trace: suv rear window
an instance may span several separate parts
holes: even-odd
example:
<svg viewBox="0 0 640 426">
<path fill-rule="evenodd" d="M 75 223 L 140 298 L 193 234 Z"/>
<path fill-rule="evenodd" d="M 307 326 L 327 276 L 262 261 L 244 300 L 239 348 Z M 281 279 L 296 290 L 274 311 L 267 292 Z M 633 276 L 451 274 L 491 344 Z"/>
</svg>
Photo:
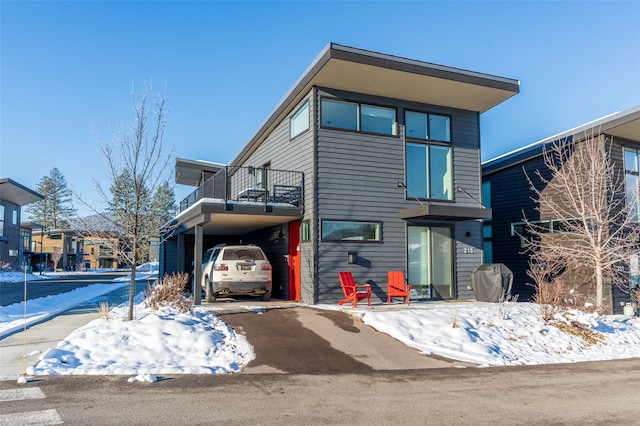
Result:
<svg viewBox="0 0 640 426">
<path fill-rule="evenodd" d="M 227 248 L 223 251 L 222 260 L 263 260 L 264 258 L 261 250 L 257 248 Z"/>
</svg>

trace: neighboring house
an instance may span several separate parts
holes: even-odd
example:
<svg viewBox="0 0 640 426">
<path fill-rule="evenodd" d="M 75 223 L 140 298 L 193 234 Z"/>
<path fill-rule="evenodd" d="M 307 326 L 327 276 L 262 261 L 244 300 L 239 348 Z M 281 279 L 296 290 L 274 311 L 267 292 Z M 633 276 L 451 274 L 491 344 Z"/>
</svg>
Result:
<svg viewBox="0 0 640 426">
<path fill-rule="evenodd" d="M 118 239 L 112 237 L 111 242 L 107 242 L 104 238 L 88 237 L 84 237 L 83 250 L 83 265 L 85 269 L 117 269 L 119 266 L 119 260 L 113 249 L 114 245 L 117 245 Z"/>
<path fill-rule="evenodd" d="M 523 253 L 523 244 L 521 237 L 524 226 L 523 216 L 547 226 L 553 232 L 555 222 L 561 218 L 541 217 L 535 210 L 536 205 L 532 199 L 533 193 L 530 189 L 525 173 L 533 177 L 537 169 L 544 173 L 546 169 L 542 155 L 544 147 L 549 147 L 557 141 L 577 143 L 588 135 L 603 135 L 612 142 L 610 155 L 616 166 L 625 173 L 626 190 L 635 199 L 638 194 L 640 179 L 638 164 L 640 157 L 640 106 L 625 111 L 613 114 L 492 159 L 482 164 L 483 186 L 483 202 L 492 208 L 493 218 L 485 222 L 485 263 L 504 263 L 514 274 L 513 294 L 519 294 L 519 300 L 526 301 L 534 295 L 535 288 L 529 284 L 533 282 L 527 275 L 529 256 Z M 622 303 L 629 300 L 628 295 L 615 288 L 608 290 L 615 313 L 622 310 Z M 640 275 L 637 270 L 637 260 L 629 261 L 636 267 L 629 272 L 633 275 Z"/>
<path fill-rule="evenodd" d="M 196 185 L 197 189 L 180 204 L 180 213 L 175 217 L 176 231 L 164 239 L 160 251 L 160 274 L 182 271 L 194 272 L 198 304 L 202 251 L 218 243 L 253 243 L 262 246 L 273 264 L 273 297 L 312 303 L 335 303 L 343 298 L 337 272 L 350 270 L 357 282 L 371 283 L 376 298 L 386 300 L 387 271 L 402 270 L 413 288 L 412 299 L 474 299 L 469 274 L 482 263 L 482 220 L 492 216 L 480 203 L 480 114 L 519 93 L 519 81 L 330 43 L 308 68 L 244 148 L 228 165 L 180 159 L 176 160 L 176 183 Z"/>
<path fill-rule="evenodd" d="M 31 228 L 21 226 L 21 207 L 23 206 L 43 199 L 44 197 L 38 193 L 16 182 L 9 178 L 0 178 L 0 265 L 3 267 L 9 267 L 17 270 L 24 266 L 29 266 L 29 251 L 30 253 L 29 241 L 31 238 Z"/>
<path fill-rule="evenodd" d="M 51 229 L 44 227 L 33 230 L 32 239 L 32 262 L 40 264 L 36 269 L 39 271 L 45 271 L 60 270 L 66 271 L 75 270 L 83 259 L 84 247 L 84 239 L 75 230 L 69 229 Z M 50 255 L 58 250 L 61 254 L 60 260 L 54 266 Z"/>
</svg>

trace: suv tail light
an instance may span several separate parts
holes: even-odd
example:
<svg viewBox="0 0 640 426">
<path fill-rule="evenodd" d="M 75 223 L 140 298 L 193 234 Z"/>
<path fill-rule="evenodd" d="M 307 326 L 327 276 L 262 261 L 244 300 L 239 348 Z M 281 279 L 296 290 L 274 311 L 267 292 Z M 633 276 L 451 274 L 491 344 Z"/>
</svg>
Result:
<svg viewBox="0 0 640 426">
<path fill-rule="evenodd" d="M 215 270 L 213 271 L 228 271 L 229 269 L 228 265 L 226 264 L 215 264 L 213 269 Z"/>
<path fill-rule="evenodd" d="M 268 263 L 263 263 L 261 267 L 262 270 L 272 270 L 272 266 Z"/>
</svg>

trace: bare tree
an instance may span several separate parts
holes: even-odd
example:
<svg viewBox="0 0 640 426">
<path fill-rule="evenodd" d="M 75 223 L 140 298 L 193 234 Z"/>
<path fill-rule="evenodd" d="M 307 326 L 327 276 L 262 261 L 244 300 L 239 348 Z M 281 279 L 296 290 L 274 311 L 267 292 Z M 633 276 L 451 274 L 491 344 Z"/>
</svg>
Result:
<svg viewBox="0 0 640 426">
<path fill-rule="evenodd" d="M 104 143 L 98 141 L 108 169 L 109 187 L 105 188 L 96 180 L 96 190 L 108 206 L 107 211 L 99 212 L 90 220 L 80 221 L 85 235 L 100 239 L 120 260 L 131 267 L 128 319 L 132 321 L 135 292 L 136 268 L 141 262 L 141 248 L 147 246 L 150 237 L 170 234 L 170 228 L 158 229 L 158 221 L 153 218 L 152 201 L 157 190 L 163 186 L 165 181 L 164 177 L 171 160 L 171 153 L 164 152 L 163 139 L 167 120 L 165 93 L 152 97 L 153 113 L 151 118 L 148 109 L 147 87 L 146 83 L 141 98 L 137 101 L 135 91 L 132 90 L 134 119 L 133 127 L 112 133 L 111 141 Z"/>
<path fill-rule="evenodd" d="M 603 308 L 605 284 L 612 284 L 628 291 L 629 279 L 622 265 L 627 265 L 638 249 L 639 235 L 636 216 L 634 212 L 635 201 L 626 196 L 623 169 L 615 165 L 610 156 L 612 140 L 591 131 L 582 142 L 559 142 L 543 150 L 544 165 L 549 169 L 544 172 L 537 170 L 534 178 L 527 176 L 541 221 L 551 220 L 551 224 L 543 226 L 540 221 L 525 219 L 529 235 L 527 239 L 528 248 L 533 252 L 530 263 L 530 277 L 538 276 L 544 283 L 549 277 L 572 272 L 574 281 L 595 283 L 595 302 L 598 309 Z M 540 271 L 540 265 L 547 265 L 546 271 Z"/>
<path fill-rule="evenodd" d="M 56 270 L 57 265 L 62 257 L 62 252 L 61 248 L 57 247 L 54 247 L 53 251 L 49 256 L 50 259 L 53 266 L 53 272 L 57 271 Z"/>
</svg>

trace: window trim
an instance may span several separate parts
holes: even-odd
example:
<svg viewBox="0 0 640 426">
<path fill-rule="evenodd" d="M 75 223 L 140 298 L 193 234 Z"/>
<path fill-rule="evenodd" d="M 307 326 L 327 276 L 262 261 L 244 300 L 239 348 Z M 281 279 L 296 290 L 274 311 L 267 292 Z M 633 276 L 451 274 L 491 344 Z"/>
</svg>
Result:
<svg viewBox="0 0 640 426">
<path fill-rule="evenodd" d="M 382 243 L 383 238 L 382 233 L 383 230 L 382 227 L 383 222 L 379 220 L 360 220 L 338 219 L 320 219 L 320 240 L 323 242 L 353 243 L 375 243 L 377 244 Z M 324 232 L 325 222 L 340 222 L 347 223 L 368 224 L 372 224 L 376 225 L 377 229 L 376 233 L 377 235 L 377 239 L 329 239 L 325 237 Z"/>
</svg>

